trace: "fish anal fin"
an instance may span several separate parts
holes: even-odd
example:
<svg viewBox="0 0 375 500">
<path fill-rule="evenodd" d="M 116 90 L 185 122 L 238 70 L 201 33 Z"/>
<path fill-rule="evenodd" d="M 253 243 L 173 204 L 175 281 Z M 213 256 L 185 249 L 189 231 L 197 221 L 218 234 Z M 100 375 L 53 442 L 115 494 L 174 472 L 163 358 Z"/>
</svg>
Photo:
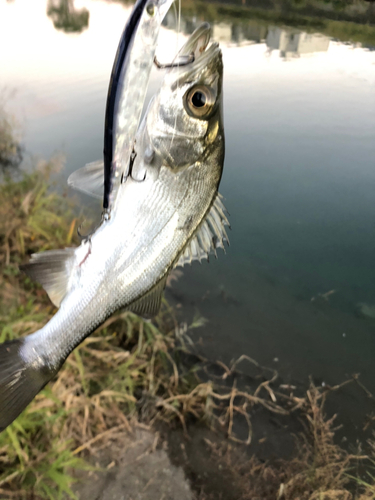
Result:
<svg viewBox="0 0 375 500">
<path fill-rule="evenodd" d="M 223 204 L 221 195 L 218 192 L 210 209 L 199 226 L 196 232 L 183 251 L 175 266 L 183 266 L 195 260 L 209 259 L 209 255 L 212 251 L 216 256 L 216 248 L 222 248 L 225 252 L 224 241 L 229 245 L 229 239 L 226 232 L 225 226 L 230 227 L 228 219 L 225 212 L 227 212 Z"/>
<path fill-rule="evenodd" d="M 50 299 L 56 307 L 59 307 L 62 300 L 69 289 L 69 282 L 75 261 L 74 248 L 68 248 L 61 250 L 54 250 L 33 254 L 28 264 L 20 265 L 20 269 L 24 272 L 31 278 L 41 284 L 47 293 Z"/>
<path fill-rule="evenodd" d="M 77 190 L 94 197 L 102 199 L 104 190 L 104 164 L 102 160 L 99 160 L 88 164 L 74 172 L 70 175 L 67 182 L 69 186 Z"/>
<path fill-rule="evenodd" d="M 161 280 L 148 292 L 141 298 L 132 303 L 128 308 L 128 310 L 146 319 L 149 319 L 155 316 L 159 311 L 161 305 L 162 295 L 166 284 L 167 276 Z"/>
</svg>

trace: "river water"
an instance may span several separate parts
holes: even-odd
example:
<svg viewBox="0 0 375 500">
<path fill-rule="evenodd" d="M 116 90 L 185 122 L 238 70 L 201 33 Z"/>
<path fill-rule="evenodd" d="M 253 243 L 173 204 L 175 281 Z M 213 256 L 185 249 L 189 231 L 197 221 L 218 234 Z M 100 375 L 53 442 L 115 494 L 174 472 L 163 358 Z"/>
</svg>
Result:
<svg viewBox="0 0 375 500">
<path fill-rule="evenodd" d="M 169 14 L 163 27 L 157 52 L 160 60 L 168 61 L 188 34 L 202 21 L 214 17 L 213 36 L 222 46 L 224 62 L 224 109 L 226 140 L 226 161 L 220 190 L 231 215 L 230 248 L 216 260 L 183 268 L 183 275 L 170 293 L 182 319 L 200 315 L 209 320 L 204 327 L 192 331 L 191 336 L 211 355 L 227 361 L 244 353 L 276 369 L 288 380 L 306 380 L 313 374 L 317 383 L 336 384 L 357 373 L 371 390 L 375 390 L 375 139 L 375 51 L 365 37 L 351 39 L 346 24 L 336 21 L 334 34 L 329 31 L 331 24 L 323 25 L 322 33 L 311 28 L 306 32 L 268 12 L 265 21 L 257 10 L 254 19 L 245 6 L 246 16 L 234 16 L 223 8 L 194 10 L 194 2 L 188 2 L 189 10 L 181 21 L 181 33 L 176 34 L 176 18 L 173 12 Z M 66 165 L 59 177 L 64 182 L 70 173 L 86 163 L 101 158 L 105 102 L 111 68 L 119 37 L 131 9 L 128 4 L 98 0 L 67 1 L 15 0 L 0 3 L 0 85 L 15 91 L 7 106 L 17 117 L 22 126 L 24 144 L 29 155 L 46 158 L 61 150 L 66 156 Z M 357 408 L 365 403 L 351 393 L 340 401 L 349 421 L 355 423 Z M 154 69 L 148 97 L 158 88 L 163 74 Z"/>
</svg>

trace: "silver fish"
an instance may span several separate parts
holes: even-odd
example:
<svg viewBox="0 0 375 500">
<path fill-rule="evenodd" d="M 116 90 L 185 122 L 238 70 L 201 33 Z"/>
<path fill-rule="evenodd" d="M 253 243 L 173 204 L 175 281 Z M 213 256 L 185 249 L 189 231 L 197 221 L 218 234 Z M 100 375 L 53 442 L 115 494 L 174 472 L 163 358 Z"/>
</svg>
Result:
<svg viewBox="0 0 375 500">
<path fill-rule="evenodd" d="M 228 222 L 218 189 L 222 173 L 224 157 L 224 136 L 222 114 L 222 92 L 223 70 L 221 51 L 217 43 L 207 45 L 210 29 L 206 24 L 193 33 L 179 53 L 178 58 L 193 53 L 196 61 L 182 67 L 173 67 L 166 74 L 160 90 L 153 99 L 137 133 L 135 153 L 131 159 L 131 174 L 120 187 L 109 219 L 104 221 L 91 238 L 83 242 L 79 247 L 34 254 L 25 271 L 42 283 L 54 303 L 60 307 L 54 317 L 41 329 L 25 338 L 0 345 L 0 428 L 5 428 L 26 406 L 48 381 L 55 375 L 74 348 L 119 308 L 124 308 L 144 317 L 153 317 L 160 308 L 162 294 L 168 274 L 176 266 L 204 258 L 228 241 L 225 229 Z"/>
</svg>

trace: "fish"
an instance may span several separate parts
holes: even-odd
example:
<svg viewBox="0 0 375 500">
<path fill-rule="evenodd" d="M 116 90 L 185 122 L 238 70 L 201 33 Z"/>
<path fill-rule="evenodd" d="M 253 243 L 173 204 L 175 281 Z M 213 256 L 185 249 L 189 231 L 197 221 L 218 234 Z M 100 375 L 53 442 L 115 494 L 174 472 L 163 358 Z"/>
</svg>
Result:
<svg viewBox="0 0 375 500">
<path fill-rule="evenodd" d="M 193 54 L 192 62 L 181 66 L 173 64 L 166 72 L 160 89 L 152 99 L 135 137 L 134 151 L 130 158 L 129 175 L 119 188 L 111 213 L 91 236 L 83 241 L 79 247 L 33 254 L 31 260 L 23 269 L 43 285 L 52 301 L 59 309 L 46 325 L 33 334 L 0 345 L 0 431 L 10 424 L 35 396 L 57 373 L 70 353 L 89 335 L 118 309 L 127 310 L 146 318 L 153 318 L 160 309 L 162 294 L 169 274 L 175 267 L 208 258 L 211 253 L 229 243 L 226 228 L 229 224 L 222 198 L 218 191 L 224 165 L 225 145 L 222 108 L 223 92 L 223 69 L 222 54 L 218 44 L 210 41 L 210 27 L 205 23 L 193 33 L 177 54 L 177 62 Z"/>
<path fill-rule="evenodd" d="M 98 197 L 103 197 L 103 209 L 102 220 L 108 217 L 110 212 L 109 201 L 114 202 L 119 185 L 118 179 L 124 172 L 123 165 L 128 165 L 131 152 L 130 148 L 133 144 L 143 105 L 155 53 L 160 25 L 174 0 L 137 0 L 121 36 L 112 69 L 107 98 L 105 120 L 103 161 L 95 162 L 85 166 L 69 177 L 68 184 L 81 191 L 97 196 L 96 189 L 102 190 Z M 13 365 L 14 360 L 12 355 L 19 342 L 0 344 L 0 433 L 21 412 L 45 384 L 48 377 L 48 370 L 44 370 L 46 376 L 39 375 L 37 370 L 30 370 L 25 362 L 19 360 Z M 74 254 L 74 249 L 66 249 L 63 253 L 58 251 L 32 256 L 31 264 L 21 267 L 24 271 L 43 285 L 54 305 L 58 307 L 68 290 L 69 268 L 64 273 L 64 266 L 72 261 L 66 257 Z M 31 391 L 29 395 L 18 392 L 18 384 L 27 392 L 29 375 L 34 379 L 30 385 Z"/>
</svg>

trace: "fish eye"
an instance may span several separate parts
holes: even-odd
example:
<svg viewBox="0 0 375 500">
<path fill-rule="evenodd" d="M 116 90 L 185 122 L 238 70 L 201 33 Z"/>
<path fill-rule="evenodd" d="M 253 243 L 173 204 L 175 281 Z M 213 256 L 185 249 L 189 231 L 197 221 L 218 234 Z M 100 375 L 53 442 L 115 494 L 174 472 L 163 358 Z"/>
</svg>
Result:
<svg viewBox="0 0 375 500">
<path fill-rule="evenodd" d="M 187 91 L 185 95 L 184 104 L 186 110 L 189 115 L 196 118 L 206 118 L 212 110 L 214 106 L 215 102 L 215 97 L 213 91 L 210 87 L 203 85 L 199 85 L 193 87 Z"/>
<path fill-rule="evenodd" d="M 196 108 L 200 108 L 206 106 L 207 102 L 207 100 L 206 95 L 202 92 L 198 90 L 196 91 L 195 91 L 191 97 L 191 101 L 192 105 Z"/>
<path fill-rule="evenodd" d="M 150 17 L 153 17 L 155 14 L 155 4 L 152 2 L 151 2 L 147 5 L 146 10 Z"/>
</svg>

